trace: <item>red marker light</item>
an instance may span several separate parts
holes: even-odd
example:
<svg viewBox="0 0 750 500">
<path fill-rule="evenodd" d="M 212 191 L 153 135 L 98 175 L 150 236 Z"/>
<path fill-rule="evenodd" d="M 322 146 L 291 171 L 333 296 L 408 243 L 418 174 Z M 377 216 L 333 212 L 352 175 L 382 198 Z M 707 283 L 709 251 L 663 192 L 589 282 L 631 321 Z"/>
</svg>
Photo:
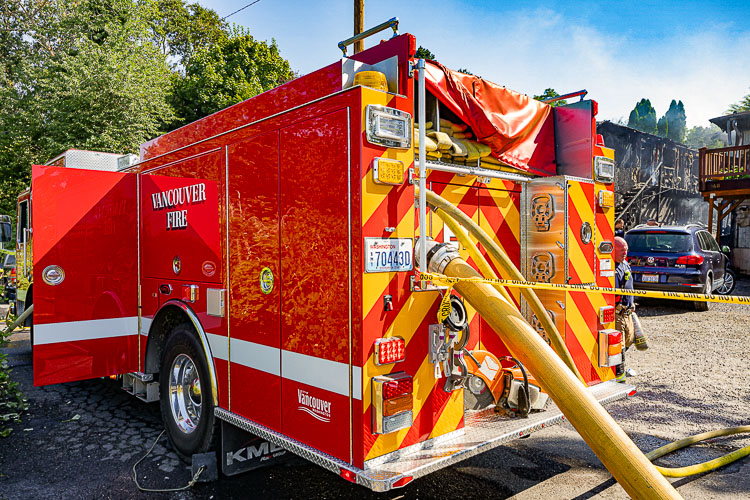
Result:
<svg viewBox="0 0 750 500">
<path fill-rule="evenodd" d="M 352 471 L 347 469 L 341 468 L 340 469 L 340 477 L 341 477 L 353 483 L 356 483 L 356 474 Z"/>
<path fill-rule="evenodd" d="M 405 360 L 405 340 L 399 337 L 392 337 L 390 338 L 380 338 L 375 341 L 376 364 L 381 365 L 394 363 Z"/>
<path fill-rule="evenodd" d="M 599 315 L 600 323 L 604 324 L 609 323 L 615 321 L 615 308 L 612 306 L 604 306 L 600 308 Z"/>
<path fill-rule="evenodd" d="M 407 484 L 413 480 L 413 476 L 404 476 L 394 482 L 392 486 L 393 488 L 397 488 L 405 486 Z"/>
</svg>

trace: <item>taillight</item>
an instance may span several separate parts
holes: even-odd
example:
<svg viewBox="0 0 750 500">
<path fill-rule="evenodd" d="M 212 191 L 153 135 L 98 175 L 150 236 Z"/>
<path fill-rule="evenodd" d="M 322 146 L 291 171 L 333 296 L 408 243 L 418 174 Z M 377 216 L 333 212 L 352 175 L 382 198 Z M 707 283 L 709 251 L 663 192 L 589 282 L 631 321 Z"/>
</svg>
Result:
<svg viewBox="0 0 750 500">
<path fill-rule="evenodd" d="M 622 334 L 620 331 L 613 329 L 607 329 L 603 330 L 599 330 L 599 367 L 611 367 L 622 363 L 622 350 L 621 346 Z"/>
<path fill-rule="evenodd" d="M 407 411 L 411 411 L 413 406 L 413 398 L 411 393 L 410 393 L 384 401 L 383 414 L 386 418 Z"/>
<path fill-rule="evenodd" d="M 702 255 L 684 255 L 686 256 L 681 256 L 677 259 L 676 264 L 693 265 L 701 265 L 704 259 Z"/>
<path fill-rule="evenodd" d="M 406 394 L 411 394 L 413 390 L 413 379 L 409 376 L 404 378 L 390 380 L 383 383 L 383 398 L 387 400 Z"/>
<path fill-rule="evenodd" d="M 372 403 L 372 414 L 373 418 L 372 433 L 377 434 L 386 434 L 409 427 L 413 424 L 413 378 L 404 372 L 389 375 L 377 376 L 373 378 Z"/>
<path fill-rule="evenodd" d="M 380 338 L 375 341 L 375 360 L 377 365 L 381 365 L 394 363 L 405 360 L 405 340 L 399 337 L 392 337 L 390 338 Z"/>
</svg>

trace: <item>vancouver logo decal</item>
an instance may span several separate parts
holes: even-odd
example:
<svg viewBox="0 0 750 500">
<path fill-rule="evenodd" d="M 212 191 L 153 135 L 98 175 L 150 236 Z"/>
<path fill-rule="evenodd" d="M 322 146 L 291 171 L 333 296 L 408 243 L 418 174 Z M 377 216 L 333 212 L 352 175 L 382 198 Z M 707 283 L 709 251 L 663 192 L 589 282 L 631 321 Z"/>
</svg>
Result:
<svg viewBox="0 0 750 500">
<path fill-rule="evenodd" d="M 309 414 L 314 418 L 322 422 L 326 423 L 330 422 L 331 413 L 331 402 L 326 401 L 309 395 L 306 391 L 298 389 L 298 409 Z"/>
</svg>

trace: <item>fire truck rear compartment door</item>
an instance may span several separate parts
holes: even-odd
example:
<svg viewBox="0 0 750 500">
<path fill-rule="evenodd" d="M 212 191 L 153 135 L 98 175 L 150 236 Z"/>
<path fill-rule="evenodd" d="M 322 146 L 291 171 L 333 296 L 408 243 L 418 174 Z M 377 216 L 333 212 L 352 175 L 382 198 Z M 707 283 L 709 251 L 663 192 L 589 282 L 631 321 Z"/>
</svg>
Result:
<svg viewBox="0 0 750 500">
<path fill-rule="evenodd" d="M 34 385 L 43 385 L 105 376 L 138 370 L 138 354 L 137 184 L 136 174 L 96 171 L 44 166 L 32 166 L 32 184 L 34 219 L 34 328 L 33 333 Z"/>
</svg>

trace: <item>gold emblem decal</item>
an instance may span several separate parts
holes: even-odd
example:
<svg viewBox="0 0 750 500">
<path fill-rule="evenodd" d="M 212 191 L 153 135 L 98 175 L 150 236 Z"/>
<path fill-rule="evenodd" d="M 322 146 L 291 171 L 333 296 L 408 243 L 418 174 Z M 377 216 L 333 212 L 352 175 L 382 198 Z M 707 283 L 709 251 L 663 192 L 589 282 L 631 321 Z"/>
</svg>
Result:
<svg viewBox="0 0 750 500">
<path fill-rule="evenodd" d="M 265 294 L 269 294 L 273 291 L 274 285 L 274 278 L 272 270 L 268 267 L 264 267 L 260 273 L 260 285 L 261 291 Z"/>
</svg>

